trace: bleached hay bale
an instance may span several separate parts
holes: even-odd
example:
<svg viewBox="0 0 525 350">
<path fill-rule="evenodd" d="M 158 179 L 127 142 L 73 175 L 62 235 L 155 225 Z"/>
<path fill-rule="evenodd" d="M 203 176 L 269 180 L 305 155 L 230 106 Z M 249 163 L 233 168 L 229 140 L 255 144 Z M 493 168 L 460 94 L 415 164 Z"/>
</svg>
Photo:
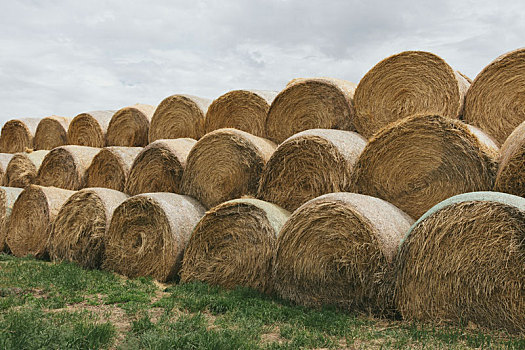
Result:
<svg viewBox="0 0 525 350">
<path fill-rule="evenodd" d="M 106 138 L 108 146 L 145 147 L 148 143 L 148 133 L 151 119 L 155 110 L 154 106 L 143 104 L 137 104 L 132 106 L 123 108 L 117 111 L 112 117 L 107 130 Z"/>
<path fill-rule="evenodd" d="M 33 141 L 34 150 L 50 150 L 56 147 L 68 144 L 67 131 L 72 118 L 69 118 L 57 116 L 52 116 L 41 119 L 37 127 Z"/>
<path fill-rule="evenodd" d="M 18 153 L 13 156 L 8 165 L 5 174 L 5 182 L 6 186 L 23 188 L 30 184 L 35 183 L 39 167 L 41 165 L 44 158 L 50 151 L 45 150 L 41 150 L 28 153 Z"/>
<path fill-rule="evenodd" d="M 6 122 L 2 128 L 0 135 L 0 152 L 5 153 L 13 153 L 24 152 L 33 149 L 33 139 L 40 119 L 36 118 L 22 118 L 20 119 L 13 119 Z"/>
<path fill-rule="evenodd" d="M 69 126 L 67 135 L 69 143 L 68 144 L 101 148 L 106 146 L 106 135 L 109 123 L 115 111 L 108 110 L 106 111 L 97 111 L 82 113 L 76 116 L 71 122 Z"/>
<path fill-rule="evenodd" d="M 525 197 L 525 121 L 511 133 L 501 148 L 500 154 L 501 154 L 494 190 L 504 192 L 520 196 Z"/>
<path fill-rule="evenodd" d="M 8 221 L 11 214 L 14 203 L 20 194 L 24 190 L 20 188 L 6 187 L 0 187 L 0 252 L 8 251 L 6 243 L 6 236 L 7 234 L 6 225 Z"/>
</svg>

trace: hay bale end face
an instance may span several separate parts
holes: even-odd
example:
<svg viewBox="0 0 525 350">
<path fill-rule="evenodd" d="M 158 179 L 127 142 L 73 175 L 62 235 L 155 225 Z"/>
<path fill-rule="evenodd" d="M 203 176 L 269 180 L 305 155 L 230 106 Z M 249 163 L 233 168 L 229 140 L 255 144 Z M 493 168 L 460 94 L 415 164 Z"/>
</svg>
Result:
<svg viewBox="0 0 525 350">
<path fill-rule="evenodd" d="M 154 106 L 142 104 L 137 104 L 132 106 L 123 108 L 116 112 L 112 117 L 108 127 L 106 137 L 108 146 L 142 147 L 146 146 L 148 143 L 148 133 L 151 119 L 155 110 Z"/>
<path fill-rule="evenodd" d="M 71 118 L 56 116 L 50 116 L 42 119 L 39 123 L 36 130 L 33 141 L 34 150 L 50 150 L 56 147 L 68 144 L 67 131 L 72 120 Z"/>
<path fill-rule="evenodd" d="M 78 114 L 72 121 L 69 126 L 67 136 L 70 145 L 77 145 L 101 148 L 106 146 L 106 134 L 111 119 L 115 112 L 115 111 L 107 110 L 109 111 L 96 111 Z"/>
<path fill-rule="evenodd" d="M 0 252 L 4 252 L 8 251 L 6 243 L 6 237 L 7 233 L 6 226 L 8 221 L 11 214 L 14 203 L 20 194 L 24 190 L 20 188 L 6 187 L 0 187 Z"/>
<path fill-rule="evenodd" d="M 0 135 L 0 152 L 5 153 L 13 153 L 24 152 L 27 150 L 33 149 L 33 139 L 40 119 L 36 118 L 23 118 L 19 119 L 15 119 L 7 121 L 2 128 Z"/>
<path fill-rule="evenodd" d="M 7 167 L 5 174 L 5 180 L 6 186 L 23 188 L 31 184 L 35 183 L 39 167 L 41 165 L 44 158 L 50 151 L 45 150 L 41 150 L 28 153 L 18 153 L 13 156 Z"/>
<path fill-rule="evenodd" d="M 14 154 L 8 153 L 0 153 L 0 186 L 4 186 L 5 184 L 5 173 L 7 169 L 7 167 Z"/>
<path fill-rule="evenodd" d="M 513 131 L 502 146 L 501 151 L 501 156 L 494 189 L 497 191 L 503 192 L 525 197 L 525 121 Z"/>
</svg>

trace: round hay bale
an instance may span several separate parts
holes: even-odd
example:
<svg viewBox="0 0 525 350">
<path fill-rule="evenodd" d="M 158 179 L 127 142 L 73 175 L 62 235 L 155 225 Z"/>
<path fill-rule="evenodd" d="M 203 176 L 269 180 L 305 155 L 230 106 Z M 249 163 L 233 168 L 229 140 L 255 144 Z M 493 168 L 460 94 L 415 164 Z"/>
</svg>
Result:
<svg viewBox="0 0 525 350">
<path fill-rule="evenodd" d="M 281 297 L 306 306 L 334 305 L 348 310 L 378 313 L 389 311 L 393 308 L 392 290 L 387 288 L 392 262 L 401 240 L 414 221 L 396 207 L 380 199 L 354 193 L 341 192 L 324 195 L 307 202 L 293 213 L 283 227 L 278 237 L 273 269 L 274 288 Z"/>
<path fill-rule="evenodd" d="M 354 101 L 356 114 L 354 120 L 354 124 L 360 134 L 369 138 L 380 129 L 390 123 L 415 114 L 437 114 L 445 117 L 457 119 L 462 115 L 465 95 L 470 84 L 462 75 L 455 71 L 441 58 L 429 52 L 415 51 L 407 51 L 389 57 L 383 60 L 366 73 L 359 83 L 355 92 Z"/>
<path fill-rule="evenodd" d="M 207 212 L 194 229 L 185 252 L 181 273 L 181 281 L 185 282 L 196 281 L 203 281 L 213 285 L 219 285 L 226 288 L 233 288 L 237 286 L 249 287 L 264 292 L 272 291 L 271 280 L 271 274 L 272 258 L 275 251 L 277 237 L 281 228 L 289 217 L 290 213 L 273 204 L 255 199 L 247 198 L 241 198 L 223 203 Z"/>
<path fill-rule="evenodd" d="M 6 187 L 0 187 L 0 252 L 4 252 L 8 251 L 6 243 L 6 236 L 7 234 L 6 225 L 8 221 L 11 214 L 14 203 L 20 194 L 24 190 L 20 188 Z"/>
<path fill-rule="evenodd" d="M 211 103 L 206 114 L 205 125 L 205 129 L 206 133 L 223 128 L 235 128 L 252 134 L 261 137 L 266 137 L 265 126 L 266 118 L 271 104 L 278 92 L 272 91 L 246 90 L 235 90 L 222 95 Z"/>
<path fill-rule="evenodd" d="M 164 99 L 157 107 L 151 120 L 149 132 L 149 143 L 161 139 L 167 139 L 188 138 L 199 139 L 205 134 L 204 129 L 204 124 L 206 112 L 212 100 L 189 95 L 173 95 Z"/>
<path fill-rule="evenodd" d="M 404 319 L 439 322 L 444 321 L 459 323 L 473 322 L 482 326 L 510 331 L 525 331 L 525 198 L 496 192 L 476 192 L 455 196 L 440 203 L 431 209 L 412 226 L 401 246 L 396 262 L 396 304 Z"/>
<path fill-rule="evenodd" d="M 361 154 L 355 166 L 352 177 L 353 191 L 381 198 L 393 204 L 414 218 L 418 218 L 434 205 L 454 195 L 467 192 L 489 190 L 493 188 L 497 168 L 498 148 L 490 138 L 481 131 L 458 120 L 432 115 L 421 115 L 406 118 L 391 124 L 380 131 L 372 138 Z"/>
<path fill-rule="evenodd" d="M 70 145 L 77 145 L 102 148 L 102 147 L 106 146 L 106 135 L 109 123 L 115 111 L 94 111 L 92 112 L 82 113 L 76 116 L 70 123 L 67 134 L 68 140 Z"/>
<path fill-rule="evenodd" d="M 194 227 L 205 213 L 205 209 L 197 201 L 190 197 L 171 193 L 152 193 L 138 195 L 128 199 L 115 209 L 105 241 L 106 256 L 102 268 L 120 273 L 129 277 L 150 276 L 162 282 L 176 278 L 181 266 L 183 253 Z"/>
<path fill-rule="evenodd" d="M 76 146 L 71 145 L 58 147 L 50 151 L 45 157 L 38 171 L 37 178 L 37 184 L 44 186 L 51 186 L 73 190 L 80 190 L 84 185 L 86 171 L 91 164 L 92 160 L 98 153 L 101 149 L 84 146 Z"/>
<path fill-rule="evenodd" d="M 500 152 L 501 156 L 494 189 L 497 191 L 504 192 L 520 196 L 525 197 L 525 122 L 523 122 L 509 136 L 501 148 Z"/>
<path fill-rule="evenodd" d="M 131 168 L 128 179 L 125 186 L 125 192 L 131 195 L 153 192 L 169 192 L 180 193 L 182 176 L 186 165 L 188 154 L 197 141 L 189 138 L 161 140 L 155 141 L 142 150 L 135 160 Z"/>
<path fill-rule="evenodd" d="M 86 178 L 85 187 L 99 187 L 113 189 L 119 191 L 124 192 L 126 182 L 134 161 L 143 148 L 139 147 L 122 147 L 114 146 L 101 149 L 93 159 L 90 165 L 86 171 Z"/>
<path fill-rule="evenodd" d="M 347 81 L 331 78 L 312 78 L 308 79 L 300 78 L 291 81 L 284 90 L 277 95 L 271 104 L 266 121 L 266 137 L 279 144 L 289 137 L 303 130 L 321 128 L 328 129 L 355 130 L 353 123 L 354 114 L 353 97 L 356 85 Z"/>
<path fill-rule="evenodd" d="M 6 186 L 23 188 L 31 184 L 35 183 L 38 171 L 44 158 L 49 152 L 48 150 L 42 150 L 29 153 L 18 153 L 13 156 L 7 167 L 5 174 L 5 180 Z"/>
<path fill-rule="evenodd" d="M 292 212 L 307 201 L 326 193 L 350 191 L 351 185 L 351 176 L 354 165 L 368 141 L 355 132 L 325 129 L 311 129 L 299 133 L 289 138 L 279 145 L 263 169 L 258 189 L 258 198 L 274 203 Z"/>
<path fill-rule="evenodd" d="M 145 147 L 148 143 L 148 135 L 150 122 L 155 110 L 154 106 L 143 104 L 137 104 L 132 106 L 123 108 L 116 112 L 111 119 L 107 131 L 106 137 L 108 146 Z"/>
<path fill-rule="evenodd" d="M 8 153 L 0 153 L 0 186 L 4 186 L 5 184 L 5 173 L 7 169 L 7 167 L 14 154 Z"/>
<path fill-rule="evenodd" d="M 269 159 L 276 147 L 272 142 L 239 130 L 226 128 L 214 131 L 206 135 L 197 142 L 188 155 L 186 167 L 182 179 L 182 192 L 199 200 L 205 207 L 210 208 L 228 200 L 239 198 L 244 195 L 250 195 L 255 196 L 263 167 Z"/>
<path fill-rule="evenodd" d="M 50 150 L 57 147 L 68 144 L 67 131 L 72 120 L 71 118 L 56 116 L 52 116 L 41 119 L 36 130 L 33 141 L 34 150 Z"/>
<path fill-rule="evenodd" d="M 44 258 L 47 254 L 47 246 L 49 234 L 49 227 L 55 218 L 65 201 L 75 192 L 58 188 L 33 185 L 29 185 L 20 194 L 14 204 L 11 215 L 7 224 L 7 233 L 6 242 L 14 256 L 20 257 L 28 255 L 32 255 L 38 258 Z"/>
<path fill-rule="evenodd" d="M 512 131 L 525 120 L 525 73 L 525 48 L 521 48 L 498 57 L 478 74 L 466 96 L 464 120 L 469 123 L 482 129 L 495 138 L 498 142 L 503 143 Z"/>
<path fill-rule="evenodd" d="M 2 128 L 0 135 L 0 152 L 5 153 L 13 153 L 24 152 L 29 149 L 33 149 L 33 139 L 40 119 L 36 118 L 23 118 L 19 119 L 15 119 L 7 121 Z"/>
<path fill-rule="evenodd" d="M 114 210 L 129 196 L 116 190 L 101 188 L 88 188 L 75 193 L 67 200 L 58 213 L 50 229 L 49 240 L 49 256 L 54 261 L 66 261 L 75 262 L 86 268 L 99 268 L 102 264 L 104 253 L 104 241 Z"/>
</svg>

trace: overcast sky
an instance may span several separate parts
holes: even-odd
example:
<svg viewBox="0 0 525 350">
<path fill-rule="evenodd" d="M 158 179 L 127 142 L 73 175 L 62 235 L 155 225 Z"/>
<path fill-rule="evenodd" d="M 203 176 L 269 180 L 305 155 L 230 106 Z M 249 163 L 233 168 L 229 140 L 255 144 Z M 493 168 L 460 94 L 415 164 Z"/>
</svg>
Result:
<svg viewBox="0 0 525 350">
<path fill-rule="evenodd" d="M 116 109 L 139 102 L 157 105 L 163 98 L 176 93 L 185 93 L 214 99 L 229 90 L 247 88 L 280 90 L 293 77 L 331 76 L 357 82 L 374 65 L 387 56 L 406 50 L 422 50 L 434 52 L 442 57 L 454 68 L 474 78 L 481 69 L 502 53 L 525 46 L 525 6 L 522 0 L 510 1 L 430 1 L 266 0 L 176 1 L 136 0 L 118 1 L 2 0 L 0 42 L 0 84 L 2 89 L 0 122 L 19 117 L 42 117 L 50 115 L 74 116 L 82 112 L 100 109 Z"/>
</svg>

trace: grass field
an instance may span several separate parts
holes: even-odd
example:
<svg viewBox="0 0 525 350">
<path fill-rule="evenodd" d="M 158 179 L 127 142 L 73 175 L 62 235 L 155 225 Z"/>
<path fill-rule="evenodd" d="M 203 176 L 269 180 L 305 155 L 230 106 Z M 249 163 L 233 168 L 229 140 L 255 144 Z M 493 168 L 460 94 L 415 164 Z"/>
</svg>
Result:
<svg viewBox="0 0 525 350">
<path fill-rule="evenodd" d="M 313 310 L 295 306 L 283 301 L 268 297 L 247 289 L 229 291 L 199 283 L 180 285 L 160 285 L 149 279 L 141 278 L 131 280 L 105 271 L 88 271 L 69 263 L 55 264 L 27 258 L 20 259 L 0 254 L 0 349 L 231 349 L 299 349 L 344 348 L 355 349 L 386 348 L 449 348 L 458 349 L 483 348 L 525 349 L 525 338 L 513 337 L 472 327 L 426 326 L 398 321 L 381 320 L 361 315 L 354 315 L 331 309 Z"/>
</svg>

